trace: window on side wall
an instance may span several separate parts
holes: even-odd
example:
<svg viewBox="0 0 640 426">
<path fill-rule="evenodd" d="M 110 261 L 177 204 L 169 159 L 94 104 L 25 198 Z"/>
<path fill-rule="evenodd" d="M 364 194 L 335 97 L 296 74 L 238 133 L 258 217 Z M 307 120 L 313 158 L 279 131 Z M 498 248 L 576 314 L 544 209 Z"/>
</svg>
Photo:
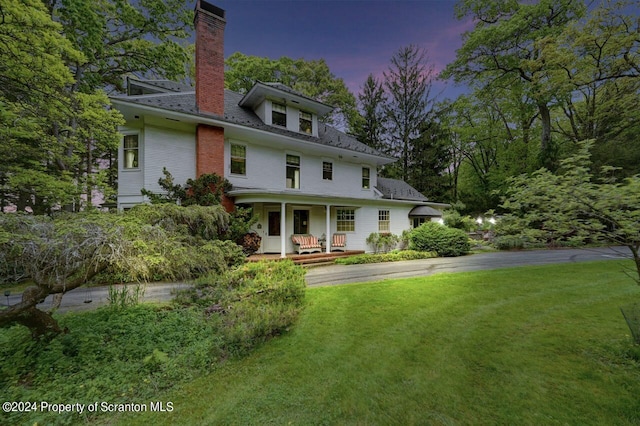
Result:
<svg viewBox="0 0 640 426">
<path fill-rule="evenodd" d="M 135 169 L 139 168 L 139 137 L 136 133 L 131 135 L 125 135 L 123 143 L 124 147 L 123 154 L 124 165 L 123 169 Z"/>
<path fill-rule="evenodd" d="M 327 180 L 331 181 L 333 176 L 332 169 L 332 163 L 330 162 L 323 162 L 323 180 Z"/>
<path fill-rule="evenodd" d="M 370 168 L 366 167 L 362 167 L 362 188 L 365 189 L 370 189 Z"/>
<path fill-rule="evenodd" d="M 336 209 L 336 216 L 337 222 L 336 226 L 337 232 L 355 232 L 355 209 Z"/>
<path fill-rule="evenodd" d="M 272 124 L 278 126 L 287 127 L 287 114 L 285 105 L 276 103 L 272 103 Z"/>
<path fill-rule="evenodd" d="M 390 231 L 390 211 L 388 210 L 379 210 L 379 219 L 378 217 L 379 231 L 381 233 L 389 233 Z"/>
<path fill-rule="evenodd" d="M 231 174 L 246 175 L 246 146 L 242 145 L 235 144 L 231 144 L 231 159 L 230 170 Z"/>
<path fill-rule="evenodd" d="M 300 189 L 300 156 L 288 155 L 286 157 L 286 188 L 296 189 Z"/>
<path fill-rule="evenodd" d="M 300 111 L 300 116 L 299 120 L 300 132 L 311 134 L 312 132 L 312 116 L 311 114 L 306 112 Z"/>
</svg>

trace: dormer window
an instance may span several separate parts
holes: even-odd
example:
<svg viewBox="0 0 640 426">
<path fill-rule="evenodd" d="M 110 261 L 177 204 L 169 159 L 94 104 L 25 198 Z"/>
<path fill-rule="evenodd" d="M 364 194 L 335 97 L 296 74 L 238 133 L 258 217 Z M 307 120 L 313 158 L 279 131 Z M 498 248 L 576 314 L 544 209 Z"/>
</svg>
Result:
<svg viewBox="0 0 640 426">
<path fill-rule="evenodd" d="M 272 124 L 278 126 L 287 127 L 287 114 L 285 105 L 276 103 L 272 103 Z"/>
<path fill-rule="evenodd" d="M 311 134 L 312 132 L 312 116 L 311 114 L 306 112 L 300 111 L 300 116 L 299 120 L 300 132 Z"/>
</svg>

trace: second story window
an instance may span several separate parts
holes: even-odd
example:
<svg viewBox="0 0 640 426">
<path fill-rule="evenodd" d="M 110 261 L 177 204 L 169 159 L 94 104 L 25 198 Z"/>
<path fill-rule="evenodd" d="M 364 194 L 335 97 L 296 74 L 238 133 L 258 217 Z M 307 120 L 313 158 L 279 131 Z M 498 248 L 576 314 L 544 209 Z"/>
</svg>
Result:
<svg viewBox="0 0 640 426">
<path fill-rule="evenodd" d="M 231 159 L 230 170 L 231 174 L 246 175 L 246 147 L 243 145 L 231 144 Z"/>
<path fill-rule="evenodd" d="M 272 124 L 278 126 L 287 127 L 287 114 L 285 105 L 276 103 L 272 103 Z"/>
<path fill-rule="evenodd" d="M 124 169 L 135 169 L 139 167 L 139 139 L 137 134 L 131 135 L 124 135 Z"/>
<path fill-rule="evenodd" d="M 370 189 L 370 168 L 366 167 L 362 167 L 362 188 L 365 189 Z"/>
<path fill-rule="evenodd" d="M 288 155 L 286 157 L 286 188 L 299 189 L 300 187 L 300 156 Z"/>
<path fill-rule="evenodd" d="M 327 180 L 331 181 L 332 179 L 332 163 L 330 162 L 323 162 L 323 180 Z"/>
<path fill-rule="evenodd" d="M 312 117 L 310 113 L 305 113 L 307 112 L 300 111 L 300 115 L 299 122 L 300 132 L 311 134 L 312 132 Z"/>
</svg>

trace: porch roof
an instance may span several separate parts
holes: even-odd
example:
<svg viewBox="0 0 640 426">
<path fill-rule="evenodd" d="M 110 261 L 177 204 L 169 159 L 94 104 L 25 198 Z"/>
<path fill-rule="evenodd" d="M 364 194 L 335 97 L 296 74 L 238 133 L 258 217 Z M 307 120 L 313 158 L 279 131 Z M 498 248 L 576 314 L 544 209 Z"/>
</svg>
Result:
<svg viewBox="0 0 640 426">
<path fill-rule="evenodd" d="M 413 208 L 409 213 L 409 217 L 442 217 L 442 212 L 429 206 L 425 205 L 421 205 Z"/>
<path fill-rule="evenodd" d="M 261 202 L 276 203 L 284 202 L 291 203 L 300 203 L 316 205 L 325 205 L 329 204 L 334 206 L 373 205 L 412 205 L 417 207 L 427 207 L 434 211 L 439 212 L 434 207 L 450 207 L 446 204 L 432 202 L 411 200 L 391 199 L 379 197 L 375 198 L 337 196 L 332 194 L 312 193 L 305 193 L 289 190 L 264 189 L 254 188 L 242 188 L 236 187 L 229 192 L 228 195 L 236 198 L 236 203 L 246 203 Z M 440 212 L 437 216 L 441 216 Z"/>
</svg>

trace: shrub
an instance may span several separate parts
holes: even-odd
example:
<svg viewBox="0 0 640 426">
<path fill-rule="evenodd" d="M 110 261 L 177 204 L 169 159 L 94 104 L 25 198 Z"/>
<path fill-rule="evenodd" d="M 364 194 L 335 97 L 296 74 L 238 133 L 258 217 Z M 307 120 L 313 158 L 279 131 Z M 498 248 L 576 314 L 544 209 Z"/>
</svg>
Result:
<svg viewBox="0 0 640 426">
<path fill-rule="evenodd" d="M 499 250 L 516 250 L 523 249 L 525 245 L 525 241 L 523 237 L 516 235 L 504 235 L 506 236 L 495 237 L 493 241 L 494 247 Z"/>
<path fill-rule="evenodd" d="M 221 316 L 224 325 L 222 332 L 230 352 L 236 355 L 244 354 L 256 345 L 286 330 L 296 319 L 303 305 L 306 283 L 304 278 L 305 270 L 288 260 L 276 262 L 261 262 L 249 263 L 223 274 L 210 274 L 199 279 L 195 287 L 179 292 L 176 302 L 183 305 L 198 305 L 209 315 Z"/>
<path fill-rule="evenodd" d="M 469 216 L 462 216 L 458 211 L 449 209 L 451 210 L 445 210 L 443 217 L 444 223 L 446 226 L 463 230 L 467 232 L 470 232 L 477 228 L 477 224 L 474 219 Z"/>
<path fill-rule="evenodd" d="M 411 232 L 410 239 L 410 249 L 422 251 L 435 251 L 440 256 L 459 256 L 468 253 L 470 249 L 470 244 L 466 233 L 461 230 L 447 227 L 436 222 L 426 222 Z"/>
<path fill-rule="evenodd" d="M 387 233 L 372 233 L 367 237 L 366 241 L 373 249 L 374 253 L 387 252 L 393 249 L 401 238 L 393 234 Z"/>
<path fill-rule="evenodd" d="M 335 263 L 338 264 L 348 265 L 361 264 L 376 263 L 423 259 L 432 258 L 438 256 L 433 252 L 426 252 L 410 250 L 403 250 L 401 251 L 397 251 L 381 254 L 365 254 L 340 258 L 336 259 Z"/>
</svg>

